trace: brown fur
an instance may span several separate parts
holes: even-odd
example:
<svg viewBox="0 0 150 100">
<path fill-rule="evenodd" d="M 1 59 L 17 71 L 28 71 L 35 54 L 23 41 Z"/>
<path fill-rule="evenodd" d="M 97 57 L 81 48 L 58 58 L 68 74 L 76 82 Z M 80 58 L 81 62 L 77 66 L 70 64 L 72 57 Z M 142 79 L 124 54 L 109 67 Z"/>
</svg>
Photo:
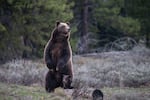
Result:
<svg viewBox="0 0 150 100">
<path fill-rule="evenodd" d="M 52 75 L 56 76 L 55 75 L 55 74 L 60 75 L 60 77 L 64 75 L 69 75 L 70 77 L 70 79 L 68 87 L 69 88 L 71 87 L 72 77 L 73 77 L 72 66 L 72 52 L 71 47 L 69 41 L 70 34 L 68 30 L 66 33 L 66 31 L 67 30 L 62 28 L 66 28 L 64 27 L 60 27 L 59 25 L 60 29 L 58 27 L 59 24 L 62 24 L 59 22 L 57 22 L 56 28 L 54 30 L 51 35 L 51 37 L 46 46 L 44 52 L 44 56 L 45 62 L 49 70 L 53 71 L 55 73 L 51 74 L 52 72 L 49 71 L 47 74 L 46 78 L 46 82 L 52 82 L 54 78 L 54 80 L 60 80 L 55 78 L 58 78 L 56 77 L 49 79 L 48 76 L 53 77 Z M 47 84 L 46 88 L 53 88 L 52 84 L 50 87 L 49 83 L 45 83 Z M 60 84 L 63 84 L 63 79 L 61 79 Z M 45 90 L 49 90 L 49 91 L 51 90 L 47 89 Z M 63 30 L 64 30 L 65 30 L 64 32 Z M 56 88 L 55 86 L 54 88 Z"/>
</svg>

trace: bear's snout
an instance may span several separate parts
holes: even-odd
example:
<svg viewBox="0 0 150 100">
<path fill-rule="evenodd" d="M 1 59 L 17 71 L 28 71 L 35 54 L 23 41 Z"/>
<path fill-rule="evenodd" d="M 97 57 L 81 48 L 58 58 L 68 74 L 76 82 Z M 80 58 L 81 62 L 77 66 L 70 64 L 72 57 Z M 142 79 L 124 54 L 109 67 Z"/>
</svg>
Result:
<svg viewBox="0 0 150 100">
<path fill-rule="evenodd" d="M 68 32 L 72 31 L 71 30 L 71 28 L 68 28 Z"/>
</svg>

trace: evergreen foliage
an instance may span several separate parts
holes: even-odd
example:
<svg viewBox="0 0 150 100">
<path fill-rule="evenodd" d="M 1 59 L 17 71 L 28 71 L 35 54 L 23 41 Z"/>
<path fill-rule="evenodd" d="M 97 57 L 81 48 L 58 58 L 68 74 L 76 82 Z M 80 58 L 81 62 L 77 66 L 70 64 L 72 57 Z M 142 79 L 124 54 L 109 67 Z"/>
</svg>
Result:
<svg viewBox="0 0 150 100">
<path fill-rule="evenodd" d="M 51 32 L 55 26 L 54 24 L 57 20 L 71 22 L 72 32 L 70 41 L 73 49 L 73 53 L 101 52 L 109 43 L 113 43 L 119 39 L 125 37 L 129 37 L 133 39 L 138 43 L 138 40 L 142 39 L 146 41 L 146 45 L 149 46 L 150 44 L 150 37 L 149 28 L 150 24 L 149 23 L 150 19 L 149 14 L 150 10 L 149 5 L 150 7 L 150 0 L 80 0 L 82 1 L 76 0 L 0 0 L 0 62 L 18 58 L 42 58 L 43 54 L 43 49 L 50 37 Z"/>
<path fill-rule="evenodd" d="M 73 3 L 68 4 L 67 0 L 1 0 L 0 3 L 0 57 L 1 61 L 4 60 L 15 58 L 29 58 L 42 57 L 43 54 L 43 50 L 46 43 L 50 37 L 50 34 L 52 30 L 55 26 L 55 22 L 58 20 L 64 21 L 68 21 L 72 19 L 73 17 L 72 11 L 71 11 L 70 7 L 72 7 Z"/>
<path fill-rule="evenodd" d="M 149 48 L 150 46 L 150 22 L 149 24 L 150 20 L 150 12 L 149 14 L 150 10 L 150 1 L 148 0 L 125 0 L 125 7 L 127 15 L 133 17 L 134 19 L 138 19 L 141 25 L 141 32 L 140 36 L 144 36 L 146 40 L 146 44 Z"/>
</svg>

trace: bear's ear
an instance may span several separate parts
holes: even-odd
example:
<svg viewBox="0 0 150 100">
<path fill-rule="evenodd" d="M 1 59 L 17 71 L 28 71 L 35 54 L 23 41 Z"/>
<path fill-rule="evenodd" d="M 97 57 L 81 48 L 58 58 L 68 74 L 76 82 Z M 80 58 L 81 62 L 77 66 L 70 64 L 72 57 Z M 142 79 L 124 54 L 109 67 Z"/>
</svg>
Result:
<svg viewBox="0 0 150 100">
<path fill-rule="evenodd" d="M 56 24 L 57 27 L 60 23 L 60 21 L 57 21 Z"/>
<path fill-rule="evenodd" d="M 69 21 L 68 23 L 67 21 L 67 25 L 70 25 Z"/>
</svg>

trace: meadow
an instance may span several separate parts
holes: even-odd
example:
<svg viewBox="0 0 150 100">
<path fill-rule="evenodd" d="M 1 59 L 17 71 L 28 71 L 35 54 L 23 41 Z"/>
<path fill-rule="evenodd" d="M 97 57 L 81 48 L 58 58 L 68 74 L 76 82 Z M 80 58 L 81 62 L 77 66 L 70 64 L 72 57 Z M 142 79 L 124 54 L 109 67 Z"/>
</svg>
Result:
<svg viewBox="0 0 150 100">
<path fill-rule="evenodd" d="M 72 84 L 75 88 L 72 90 L 66 90 L 59 88 L 53 93 L 45 93 L 44 86 L 45 76 L 48 70 L 42 60 L 30 61 L 32 60 L 13 60 L 2 65 L 0 65 L 0 100 L 57 100 L 91 100 L 91 94 L 93 90 L 97 88 L 102 90 L 104 94 L 104 100 L 150 100 L 150 50 L 144 47 L 138 46 L 129 51 L 115 51 L 99 53 L 93 53 L 81 55 L 73 55 L 74 75 L 74 79 Z"/>
</svg>

